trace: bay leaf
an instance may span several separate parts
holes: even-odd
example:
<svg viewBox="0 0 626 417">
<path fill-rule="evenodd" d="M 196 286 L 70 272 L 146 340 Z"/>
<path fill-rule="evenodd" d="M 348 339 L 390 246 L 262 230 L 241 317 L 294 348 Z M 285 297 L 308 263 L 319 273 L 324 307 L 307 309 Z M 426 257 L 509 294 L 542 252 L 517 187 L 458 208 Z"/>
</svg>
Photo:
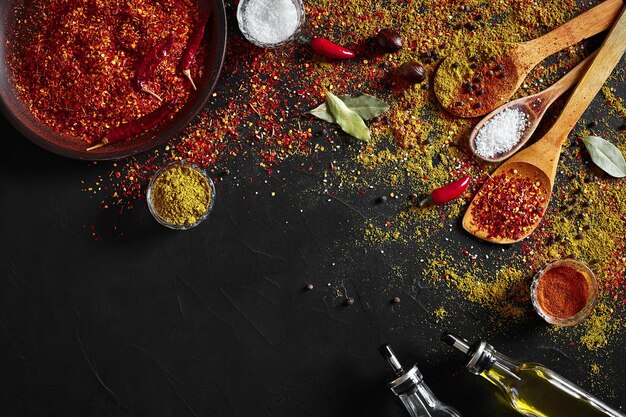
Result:
<svg viewBox="0 0 626 417">
<path fill-rule="evenodd" d="M 349 108 L 358 114 L 363 120 L 369 120 L 380 115 L 389 110 L 390 106 L 388 104 L 374 96 L 368 94 L 364 94 L 359 96 L 353 97 L 345 95 L 338 96 L 346 105 Z M 327 104 L 325 103 L 308 112 L 322 120 L 332 123 L 335 123 L 335 119 L 329 110 Z"/>
<path fill-rule="evenodd" d="M 391 108 L 388 104 L 374 96 L 367 94 L 363 94 L 356 97 L 344 96 L 340 96 L 340 98 L 349 108 L 357 113 L 363 120 L 369 120 L 382 114 Z"/>
<path fill-rule="evenodd" d="M 584 136 L 582 140 L 590 154 L 591 158 L 594 163 L 608 174 L 614 177 L 621 178 L 626 177 L 626 162 L 623 155 L 619 149 L 610 142 L 598 136 Z"/>
<path fill-rule="evenodd" d="M 326 103 L 337 124 L 341 127 L 343 131 L 360 140 L 367 142 L 371 139 L 369 130 L 360 116 L 356 112 L 352 110 L 338 97 L 330 92 L 326 92 Z"/>
</svg>

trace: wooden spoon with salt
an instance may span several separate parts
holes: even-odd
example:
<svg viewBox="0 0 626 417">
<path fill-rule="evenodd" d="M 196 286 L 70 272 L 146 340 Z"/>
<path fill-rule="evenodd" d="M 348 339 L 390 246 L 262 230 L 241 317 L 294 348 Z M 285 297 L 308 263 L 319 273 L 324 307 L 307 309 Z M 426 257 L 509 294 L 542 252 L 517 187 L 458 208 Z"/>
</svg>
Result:
<svg viewBox="0 0 626 417">
<path fill-rule="evenodd" d="M 454 52 L 441 62 L 434 79 L 434 91 L 443 108 L 459 117 L 467 118 L 483 116 L 506 102 L 517 90 L 531 70 L 545 58 L 565 48 L 610 28 L 619 14 L 623 5 L 622 0 L 607 0 L 587 11 L 545 35 L 530 41 L 515 44 L 481 41 L 473 47 Z"/>
<path fill-rule="evenodd" d="M 475 127 L 471 133 L 469 139 L 469 147 L 476 157 L 488 162 L 500 162 L 506 159 L 523 147 L 533 134 L 548 109 L 559 97 L 576 84 L 595 55 L 595 53 L 586 58 L 553 85 L 538 93 L 511 101 L 501 106 L 483 118 Z M 507 109 L 516 110 L 523 113 L 527 119 L 527 124 L 518 142 L 509 150 L 491 157 L 483 155 L 477 150 L 478 145 L 476 140 L 480 131 L 486 123 L 499 114 Z"/>
<path fill-rule="evenodd" d="M 550 199 L 562 145 L 586 109 L 620 60 L 626 49 L 626 6 L 624 10 L 570 97 L 561 114 L 552 127 L 539 141 L 515 155 L 500 166 L 476 194 L 463 218 L 463 226 L 468 232 L 481 239 L 500 244 L 509 244 L 522 240 L 533 232 L 541 221 Z M 519 186 L 520 181 L 532 186 Z M 523 229 L 514 227 L 524 223 Z M 496 206 L 506 210 L 498 212 Z M 536 204 L 529 204 L 532 197 Z M 506 201 L 510 205 L 504 205 L 501 201 Z"/>
</svg>

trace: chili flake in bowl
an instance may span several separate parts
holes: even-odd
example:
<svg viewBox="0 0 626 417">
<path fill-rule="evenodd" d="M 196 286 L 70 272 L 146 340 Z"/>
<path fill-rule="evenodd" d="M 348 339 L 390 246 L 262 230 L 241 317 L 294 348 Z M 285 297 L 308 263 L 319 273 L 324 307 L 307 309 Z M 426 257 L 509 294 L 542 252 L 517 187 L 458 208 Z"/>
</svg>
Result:
<svg viewBox="0 0 626 417">
<path fill-rule="evenodd" d="M 534 309 L 546 322 L 559 326 L 573 326 L 582 322 L 589 316 L 597 304 L 598 294 L 598 284 L 594 273 L 583 263 L 570 258 L 566 258 L 550 263 L 537 273 L 531 285 L 531 298 Z"/>
<path fill-rule="evenodd" d="M 7 41 L 0 44 L 0 54 L 4 70 L 0 75 L 0 108 L 18 130 L 38 145 L 65 156 L 88 160 L 115 159 L 143 152 L 172 138 L 204 107 L 217 83 L 224 57 L 226 41 L 226 18 L 222 0 L 164 0 L 156 2 L 149 0 L 8 0 L 0 3 L 0 35 Z M 196 43 L 199 24 L 205 25 L 200 41 Z M 196 46 L 192 54 L 189 50 L 191 45 Z"/>
<path fill-rule="evenodd" d="M 156 172 L 150 181 L 146 197 L 149 209 L 154 218 L 161 224 L 169 228 L 177 230 L 188 230 L 202 223 L 208 216 L 213 207 L 215 199 L 215 190 L 213 182 L 204 171 L 195 165 L 185 162 L 178 162 L 169 165 Z"/>
</svg>

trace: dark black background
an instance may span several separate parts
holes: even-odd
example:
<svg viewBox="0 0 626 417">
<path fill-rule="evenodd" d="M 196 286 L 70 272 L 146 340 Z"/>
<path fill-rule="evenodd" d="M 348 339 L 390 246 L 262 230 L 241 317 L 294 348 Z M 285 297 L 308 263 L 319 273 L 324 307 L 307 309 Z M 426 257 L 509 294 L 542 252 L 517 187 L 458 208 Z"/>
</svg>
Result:
<svg viewBox="0 0 626 417">
<path fill-rule="evenodd" d="M 288 161 L 271 177 L 248 160 L 231 161 L 235 174 L 218 183 L 216 205 L 209 219 L 196 229 L 175 233 L 156 224 L 142 203 L 122 215 L 100 208 L 100 196 L 81 191 L 96 177 L 111 172 L 111 163 L 93 164 L 63 159 L 35 147 L 1 119 L 3 161 L 0 167 L 0 233 L 0 416 L 355 416 L 406 415 L 401 405 L 384 385 L 391 376 L 376 350 L 381 343 L 390 342 L 406 365 L 417 363 L 437 397 L 459 409 L 464 416 L 516 416 L 487 382 L 464 371 L 462 358 L 438 340 L 447 327 L 472 338 L 484 336 L 504 353 L 541 362 L 622 409 L 626 406 L 626 394 L 623 387 L 626 358 L 624 336 L 598 357 L 603 373 L 591 379 L 585 351 L 554 344 L 540 321 L 534 317 L 508 328 L 491 330 L 484 316 L 461 303 L 458 323 L 432 321 L 432 308 L 447 297 L 444 291 L 419 284 L 419 270 L 389 284 L 394 264 L 403 261 L 404 254 L 365 250 L 353 243 L 360 238 L 352 225 L 388 211 L 363 200 L 350 202 L 358 211 L 318 191 L 322 170 L 305 171 L 297 159 Z M 472 240 L 457 228 L 446 236 L 475 246 L 479 253 L 495 253 L 501 249 Z M 329 158 L 347 158 L 350 148 L 333 155 L 322 155 L 318 166 L 324 166 Z M 342 303 L 345 296 L 355 297 L 355 304 L 347 308 Z M 402 297 L 399 306 L 389 303 L 394 296 Z M 315 291 L 303 291 L 305 284 L 314 283 Z"/>
</svg>

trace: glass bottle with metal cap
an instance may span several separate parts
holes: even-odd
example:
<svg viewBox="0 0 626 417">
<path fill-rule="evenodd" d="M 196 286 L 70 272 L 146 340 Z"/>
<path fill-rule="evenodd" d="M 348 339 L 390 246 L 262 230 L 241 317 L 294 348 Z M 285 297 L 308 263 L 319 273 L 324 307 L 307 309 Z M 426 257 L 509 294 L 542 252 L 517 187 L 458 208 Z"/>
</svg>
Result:
<svg viewBox="0 0 626 417">
<path fill-rule="evenodd" d="M 536 363 L 515 361 L 500 353 L 484 341 L 477 341 L 472 345 L 466 340 L 454 334 L 444 333 L 441 340 L 468 355 L 467 369 L 474 374 L 482 376 L 495 385 L 503 392 L 510 403 L 518 412 L 531 417 L 626 417 L 625 415 L 610 407 L 561 376 L 541 365 Z"/>
<path fill-rule="evenodd" d="M 415 364 L 410 370 L 405 371 L 389 345 L 385 344 L 379 348 L 379 351 L 393 370 L 397 377 L 388 384 L 393 393 L 397 395 L 405 406 L 411 417 L 461 417 L 458 411 L 440 402 L 424 382 L 423 377 Z"/>
</svg>

